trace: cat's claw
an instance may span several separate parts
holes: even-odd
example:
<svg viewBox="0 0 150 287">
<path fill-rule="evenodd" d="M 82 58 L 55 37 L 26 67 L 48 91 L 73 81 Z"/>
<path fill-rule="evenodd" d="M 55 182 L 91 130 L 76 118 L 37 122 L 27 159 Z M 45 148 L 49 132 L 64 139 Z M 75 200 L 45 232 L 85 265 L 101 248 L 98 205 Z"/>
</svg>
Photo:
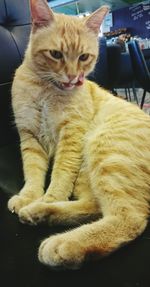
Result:
<svg viewBox="0 0 150 287">
<path fill-rule="evenodd" d="M 37 225 L 38 217 L 36 221 L 33 220 L 31 214 L 30 216 L 29 211 L 28 213 L 25 207 L 21 209 L 19 213 L 19 218 L 21 223 L 25 223 L 31 225 Z"/>
<path fill-rule="evenodd" d="M 37 225 L 39 223 L 46 221 L 48 214 L 49 214 L 47 210 L 47 204 L 42 202 L 43 201 L 38 200 L 30 204 L 29 205 L 22 208 L 21 209 L 19 212 L 19 218 L 22 223 L 27 223 L 33 225 Z"/>
<path fill-rule="evenodd" d="M 31 198 L 26 197 L 24 196 L 18 195 L 14 195 L 13 197 L 9 199 L 8 204 L 8 209 L 13 213 L 14 213 L 18 214 L 20 209 L 24 206 L 28 205 L 31 201 Z"/>
</svg>

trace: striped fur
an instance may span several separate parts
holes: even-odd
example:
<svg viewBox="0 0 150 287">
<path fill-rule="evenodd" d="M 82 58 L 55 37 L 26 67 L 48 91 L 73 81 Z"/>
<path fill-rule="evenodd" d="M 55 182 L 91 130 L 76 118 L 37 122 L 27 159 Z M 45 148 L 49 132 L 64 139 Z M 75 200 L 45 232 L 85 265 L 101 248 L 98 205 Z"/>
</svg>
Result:
<svg viewBox="0 0 150 287">
<path fill-rule="evenodd" d="M 25 184 L 20 192 L 9 200 L 8 205 L 9 209 L 17 213 L 21 221 L 31 224 L 36 224 L 46 220 L 49 224 L 80 225 L 72 230 L 63 234 L 53 236 L 43 241 L 39 249 L 39 260 L 45 264 L 55 267 L 78 268 L 87 259 L 96 259 L 109 254 L 124 244 L 134 239 L 143 232 L 146 226 L 149 214 L 150 186 L 150 118 L 137 107 L 123 100 L 113 96 L 108 92 L 86 79 L 82 85 L 76 86 L 71 90 L 61 90 L 54 83 L 66 81 L 67 74 L 78 75 L 83 72 L 86 76 L 94 67 L 98 53 L 97 36 L 95 32 L 96 24 L 100 25 L 99 17 L 101 14 L 101 22 L 106 12 L 106 8 L 100 9 L 86 20 L 64 15 L 59 16 L 48 9 L 45 0 L 32 1 L 32 11 L 36 5 L 36 21 L 38 17 L 38 4 L 42 5 L 48 23 L 39 29 L 36 25 L 32 32 L 23 64 L 16 70 L 12 91 L 12 103 L 17 127 L 19 132 L 23 163 Z M 49 162 L 52 157 L 54 162 L 49 188 L 44 192 L 44 184 Z M 65 55 L 63 59 L 59 60 L 52 59 L 48 50 L 59 50 Z M 79 62 L 79 54 L 90 53 L 89 59 L 84 62 Z"/>
</svg>

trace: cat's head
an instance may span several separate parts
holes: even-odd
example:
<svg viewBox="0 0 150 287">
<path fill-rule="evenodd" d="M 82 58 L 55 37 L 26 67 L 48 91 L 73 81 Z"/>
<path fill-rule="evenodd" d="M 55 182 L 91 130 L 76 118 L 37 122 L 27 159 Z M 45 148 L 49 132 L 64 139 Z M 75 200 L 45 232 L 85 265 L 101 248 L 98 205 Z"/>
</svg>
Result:
<svg viewBox="0 0 150 287">
<path fill-rule="evenodd" d="M 109 9 L 107 6 L 103 6 L 88 17 L 82 18 L 60 14 L 53 13 L 51 9 L 49 8 L 46 0 L 30 0 L 31 4 L 32 26 L 32 31 L 30 39 L 30 51 L 33 65 L 41 78 L 52 83 L 57 89 L 64 90 L 71 90 L 78 86 L 83 85 L 84 77 L 92 71 L 96 62 L 98 54 L 98 42 L 97 40 L 100 26 Z"/>
</svg>

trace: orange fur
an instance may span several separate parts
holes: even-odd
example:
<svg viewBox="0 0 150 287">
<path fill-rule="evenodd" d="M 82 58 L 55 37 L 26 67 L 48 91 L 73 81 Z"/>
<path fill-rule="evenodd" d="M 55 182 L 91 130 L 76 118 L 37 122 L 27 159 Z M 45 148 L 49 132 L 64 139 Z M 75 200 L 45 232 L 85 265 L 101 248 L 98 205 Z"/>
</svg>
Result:
<svg viewBox="0 0 150 287">
<path fill-rule="evenodd" d="M 136 238 L 145 228 L 149 214 L 150 186 L 150 150 L 149 146 L 150 138 L 150 118 L 137 107 L 125 101 L 115 97 L 95 84 L 83 78 L 93 69 L 98 55 L 97 31 L 108 9 L 104 6 L 88 18 L 84 19 L 63 15 L 53 14 L 44 0 L 32 1 L 33 28 L 23 64 L 17 69 L 12 88 L 12 102 L 16 123 L 20 136 L 25 182 L 23 189 L 16 195 L 9 200 L 8 207 L 17 213 L 21 221 L 33 224 L 46 221 L 50 224 L 66 224 L 73 225 L 87 223 L 68 232 L 48 238 L 40 245 L 39 256 L 40 261 L 51 266 L 62 266 L 68 268 L 77 268 L 86 260 L 90 258 L 99 258 L 115 250 L 124 244 Z M 44 194 L 44 182 L 50 158 L 54 158 L 54 162 L 50 185 Z M 85 61 L 80 60 L 80 55 L 90 54 Z M 55 51 L 60 59 L 56 59 L 50 51 Z"/>
</svg>

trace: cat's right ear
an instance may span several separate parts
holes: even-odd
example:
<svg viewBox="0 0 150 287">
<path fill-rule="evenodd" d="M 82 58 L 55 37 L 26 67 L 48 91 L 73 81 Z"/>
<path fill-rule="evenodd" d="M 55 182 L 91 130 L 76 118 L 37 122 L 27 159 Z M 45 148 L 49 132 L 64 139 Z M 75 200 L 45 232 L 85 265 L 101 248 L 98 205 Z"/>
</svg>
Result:
<svg viewBox="0 0 150 287">
<path fill-rule="evenodd" d="M 52 11 L 49 7 L 46 0 L 30 0 L 31 12 L 32 20 L 33 30 L 32 28 L 33 33 L 37 31 L 36 30 L 42 27 L 45 27 L 49 25 L 54 19 L 54 15 Z"/>
<path fill-rule="evenodd" d="M 102 7 L 98 9 L 93 13 L 89 16 L 85 18 L 85 22 L 87 27 L 97 35 L 98 35 L 99 31 L 100 31 L 100 27 L 106 15 L 109 11 L 110 10 L 109 6 L 104 5 L 103 7 L 102 5 Z"/>
</svg>

